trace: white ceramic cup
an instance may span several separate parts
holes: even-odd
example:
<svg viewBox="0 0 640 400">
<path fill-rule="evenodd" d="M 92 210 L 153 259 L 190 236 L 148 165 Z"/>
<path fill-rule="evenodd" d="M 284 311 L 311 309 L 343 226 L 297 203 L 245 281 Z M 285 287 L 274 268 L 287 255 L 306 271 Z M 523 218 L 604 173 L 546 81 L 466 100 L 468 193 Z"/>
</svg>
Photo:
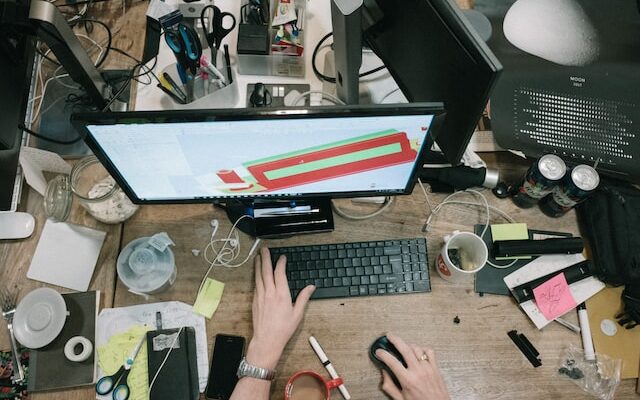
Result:
<svg viewBox="0 0 640 400">
<path fill-rule="evenodd" d="M 445 236 L 445 242 L 443 247 L 436 260 L 436 268 L 440 276 L 444 279 L 451 282 L 470 282 L 478 271 L 483 268 L 487 261 L 488 257 L 488 250 L 485 243 L 478 235 L 468 232 L 463 232 L 455 231 L 450 235 Z M 465 253 L 468 258 L 467 262 L 474 267 L 473 269 L 465 270 L 454 264 L 450 258 L 449 253 L 451 249 L 459 249 L 459 253 Z"/>
</svg>

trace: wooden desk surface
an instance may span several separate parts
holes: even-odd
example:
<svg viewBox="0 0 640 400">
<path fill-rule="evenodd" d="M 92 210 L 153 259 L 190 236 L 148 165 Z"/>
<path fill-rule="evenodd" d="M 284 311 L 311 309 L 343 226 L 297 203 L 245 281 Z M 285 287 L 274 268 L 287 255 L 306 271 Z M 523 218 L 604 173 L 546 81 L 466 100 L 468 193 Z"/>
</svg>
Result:
<svg viewBox="0 0 640 400">
<path fill-rule="evenodd" d="M 307 341 L 309 334 L 316 336 L 343 377 L 354 399 L 385 399 L 379 388 L 380 374 L 368 359 L 367 352 L 370 343 L 381 334 L 392 331 L 412 342 L 434 347 L 453 399 L 591 399 L 576 386 L 554 374 L 561 348 L 570 343 L 580 345 L 579 336 L 556 324 L 551 324 L 542 331 L 537 330 L 509 297 L 474 294 L 472 285 L 452 284 L 442 281 L 433 268 L 433 260 L 442 245 L 442 236 L 456 229 L 470 231 L 473 224 L 484 221 L 483 210 L 450 205 L 433 221 L 434 229 L 427 234 L 433 292 L 421 294 L 311 301 L 301 326 L 287 347 L 278 367 L 278 377 L 272 389 L 271 399 L 281 399 L 285 382 L 297 370 L 310 369 L 327 376 Z M 133 239 L 165 230 L 174 239 L 178 278 L 170 290 L 154 296 L 148 302 L 175 300 L 193 303 L 198 286 L 208 266 L 203 259 L 192 254 L 191 249 L 203 249 L 210 235 L 210 219 L 218 218 L 223 234 L 231 227 L 223 213 L 208 205 L 190 206 L 146 206 L 122 226 L 109 226 L 96 222 L 76 205 L 70 221 L 108 231 L 107 237 L 90 288 L 103 291 L 102 307 L 139 304 L 145 301 L 127 291 L 116 276 L 115 261 L 120 249 Z M 423 236 L 421 229 L 429 209 L 420 190 L 416 188 L 413 195 L 399 198 L 387 212 L 371 220 L 355 222 L 336 217 L 336 231 L 329 233 L 266 241 L 264 245 L 305 244 Z M 253 288 L 253 269 L 251 263 L 237 269 L 214 268 L 211 276 L 226 283 L 224 296 L 217 312 L 207 323 L 209 353 L 216 333 L 236 334 L 251 338 L 251 303 Z M 0 241 L 1 282 L 19 290 L 20 298 L 31 290 L 46 284 L 26 279 L 26 274 L 44 222 L 41 196 L 33 191 L 26 191 L 21 209 L 33 213 L 38 223 L 33 237 L 20 241 Z M 120 17 L 121 8 L 117 1 L 92 4 L 93 14 L 111 25 L 120 27 L 113 44 L 135 55 L 141 55 L 142 42 L 137 39 L 147 2 L 131 3 L 124 18 Z M 578 234 L 575 213 L 559 219 L 549 219 L 536 210 L 519 210 L 508 200 L 497 200 L 486 190 L 487 199 L 519 221 L 528 223 L 531 228 L 560 230 Z M 505 334 L 512 329 L 525 333 L 541 353 L 543 367 L 534 369 Z M 65 399 L 74 400 L 95 398 L 93 387 L 52 393 L 32 394 L 31 399 Z M 507 176 L 521 176 L 524 166 L 513 158 L 500 156 L 495 161 Z M 627 379 L 618 390 L 616 399 L 639 398 L 634 392 L 635 382 Z M 131 61 L 114 53 L 106 64 L 110 67 L 122 67 Z M 0 330 L 0 348 L 9 349 L 6 328 Z M 245 250 L 250 248 L 251 240 L 244 235 L 242 243 Z M 442 195 L 432 195 L 434 204 L 444 199 Z M 492 222 L 503 222 L 498 216 L 492 216 Z M 459 325 L 453 322 L 455 315 L 461 319 Z M 346 199 L 341 204 L 352 207 Z"/>
<path fill-rule="evenodd" d="M 433 260 L 442 245 L 442 236 L 456 229 L 468 230 L 478 221 L 485 221 L 482 209 L 451 205 L 434 220 L 434 229 L 427 234 L 432 289 L 432 293 L 311 301 L 301 326 L 287 347 L 278 367 L 278 376 L 272 390 L 271 399 L 281 399 L 285 382 L 296 371 L 306 368 L 327 375 L 306 340 L 311 334 L 316 336 L 343 377 L 354 399 L 383 399 L 385 395 L 379 390 L 380 374 L 368 359 L 367 351 L 371 342 L 382 333 L 395 332 L 412 342 L 434 347 L 453 399 L 534 399 L 551 398 L 590 399 L 572 382 L 556 377 L 555 371 L 561 349 L 570 342 L 580 346 L 579 336 L 554 323 L 541 331 L 537 330 L 509 297 L 487 295 L 481 297 L 474 293 L 472 284 L 453 284 L 443 281 L 433 269 Z M 80 208 L 74 209 L 72 221 L 106 230 L 108 234 L 90 287 L 104 292 L 103 307 L 121 306 L 176 299 L 190 304 L 195 300 L 196 290 L 208 266 L 202 257 L 193 256 L 191 249 L 204 249 L 211 233 L 210 220 L 216 218 L 221 222 L 220 234 L 226 233 L 231 226 L 223 212 L 208 205 L 175 205 L 171 206 L 145 206 L 121 228 L 97 223 Z M 116 277 L 115 262 L 119 249 L 135 238 L 150 235 L 165 230 L 176 243 L 174 251 L 178 268 L 177 280 L 170 289 L 147 300 L 130 293 Z M 356 222 L 336 217 L 335 232 L 264 241 L 265 245 L 309 244 L 422 236 L 422 227 L 429 207 L 417 186 L 412 195 L 399 197 L 388 211 L 371 220 Z M 251 262 L 237 269 L 215 268 L 210 276 L 226 283 L 225 292 L 218 310 L 207 323 L 209 354 L 216 333 L 225 333 L 251 337 L 251 304 L 253 289 L 253 270 Z M 24 241 L 0 242 L 0 255 L 3 261 L 2 280 L 19 289 L 21 298 L 31 290 L 44 284 L 26 279 L 26 273 L 44 221 L 40 195 L 30 191 L 25 207 L 37 217 L 38 228 L 34 236 Z M 575 212 L 557 220 L 548 218 L 536 210 L 519 210 L 508 200 L 498 200 L 485 190 L 489 203 L 506 211 L 518 221 L 525 222 L 532 228 L 560 230 L 578 234 Z M 543 367 L 534 369 L 505 334 L 512 328 L 524 333 L 540 351 Z M 52 393 L 34 393 L 32 399 L 94 399 L 93 387 Z M 633 379 L 622 382 L 616 398 L 636 398 Z M 342 206 L 363 211 L 369 206 L 353 206 L 346 200 L 340 200 Z M 242 235 L 242 245 L 246 252 L 253 240 Z M 2 348 L 7 349 L 6 330 L 0 329 Z M 430 195 L 434 204 L 442 200 L 443 195 Z M 520 167 L 509 170 L 503 168 L 507 173 L 520 174 Z M 493 215 L 492 222 L 503 222 L 499 216 Z M 453 322 L 455 315 L 461 319 L 459 325 Z M 506 165 L 514 166 L 512 158 Z"/>
</svg>

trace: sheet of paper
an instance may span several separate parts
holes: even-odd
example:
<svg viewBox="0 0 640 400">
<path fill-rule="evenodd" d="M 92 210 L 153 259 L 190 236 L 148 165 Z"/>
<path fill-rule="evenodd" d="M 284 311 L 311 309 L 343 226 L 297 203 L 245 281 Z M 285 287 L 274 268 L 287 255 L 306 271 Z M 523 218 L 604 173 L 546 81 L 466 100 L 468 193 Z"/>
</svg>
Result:
<svg viewBox="0 0 640 400">
<path fill-rule="evenodd" d="M 167 2 L 160 0 L 151 0 L 147 10 L 146 15 L 154 19 L 159 21 L 160 18 L 178 9 L 178 7 L 174 4 L 170 4 Z"/>
<path fill-rule="evenodd" d="M 525 223 L 513 223 L 509 224 L 494 224 L 490 226 L 492 235 L 493 241 L 510 240 L 524 240 L 529 239 L 527 224 Z M 496 257 L 496 260 L 527 259 L 531 259 L 530 255 L 522 257 Z"/>
<path fill-rule="evenodd" d="M 583 254 L 573 254 L 571 255 L 551 255 L 541 256 L 514 272 L 504 278 L 505 283 L 509 289 L 560 270 L 569 266 L 585 260 Z M 577 304 L 585 301 L 597 293 L 605 287 L 604 283 L 594 277 L 590 277 L 568 285 L 573 297 Z M 552 321 L 546 318 L 542 313 L 533 300 L 520 303 L 521 308 L 529 317 L 538 329 L 541 329 Z"/>
<path fill-rule="evenodd" d="M 72 167 L 57 154 L 52 152 L 30 147 L 22 147 L 19 156 L 19 161 L 24 173 L 27 184 L 35 189 L 39 193 L 44 196 L 47 186 L 47 182 L 43 174 L 43 171 L 65 174 L 70 174 Z"/>
<path fill-rule="evenodd" d="M 197 298 L 193 306 L 193 311 L 210 319 L 216 310 L 220 302 L 224 288 L 224 283 L 210 278 L 207 278 L 201 290 L 198 294 Z"/>
<path fill-rule="evenodd" d="M 209 368 L 206 326 L 204 317 L 193 312 L 191 305 L 176 301 L 158 303 L 144 304 L 127 307 L 102 309 L 98 317 L 98 329 L 96 333 L 96 347 L 104 346 L 112 336 L 125 332 L 135 326 L 143 326 L 152 330 L 156 330 L 156 313 L 160 311 L 162 320 L 162 329 L 179 328 L 183 326 L 190 326 L 194 328 L 196 337 L 197 363 L 200 392 L 204 392 L 207 382 Z M 107 375 L 100 366 L 98 373 L 99 377 Z"/>
<path fill-rule="evenodd" d="M 112 375 L 119 369 L 141 339 L 151 327 L 140 325 L 136 325 L 125 332 L 111 336 L 106 344 L 97 348 L 99 365 L 106 375 Z M 129 400 L 148 400 L 148 365 L 147 348 L 145 343 L 143 343 L 131 369 L 127 382 L 130 389 L 130 395 Z M 97 395 L 97 399 L 111 399 L 111 394 L 104 396 Z"/>
<path fill-rule="evenodd" d="M 564 273 L 559 274 L 533 289 L 534 296 L 536 304 L 547 320 L 552 320 L 564 314 L 568 311 L 575 308 L 577 305 L 572 295 Z"/>
<path fill-rule="evenodd" d="M 87 291 L 106 236 L 105 232 L 82 226 L 61 222 L 55 222 L 48 219 L 45 224 L 27 274 L 28 278 L 79 291 Z"/>
</svg>

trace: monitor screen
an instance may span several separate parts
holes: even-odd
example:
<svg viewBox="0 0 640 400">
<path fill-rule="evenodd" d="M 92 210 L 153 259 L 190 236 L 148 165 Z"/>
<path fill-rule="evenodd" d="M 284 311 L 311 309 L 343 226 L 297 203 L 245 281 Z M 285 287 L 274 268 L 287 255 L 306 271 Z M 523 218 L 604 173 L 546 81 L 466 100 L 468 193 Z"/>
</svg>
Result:
<svg viewBox="0 0 640 400">
<path fill-rule="evenodd" d="M 409 104 L 411 105 L 326 107 L 259 111 L 248 109 L 95 114 L 74 115 L 74 123 L 96 155 L 134 201 L 143 203 L 202 202 L 235 198 L 297 198 L 311 196 L 339 197 L 402 194 L 410 192 L 415 182 L 415 173 L 434 118 L 441 110 L 438 104 Z"/>
</svg>

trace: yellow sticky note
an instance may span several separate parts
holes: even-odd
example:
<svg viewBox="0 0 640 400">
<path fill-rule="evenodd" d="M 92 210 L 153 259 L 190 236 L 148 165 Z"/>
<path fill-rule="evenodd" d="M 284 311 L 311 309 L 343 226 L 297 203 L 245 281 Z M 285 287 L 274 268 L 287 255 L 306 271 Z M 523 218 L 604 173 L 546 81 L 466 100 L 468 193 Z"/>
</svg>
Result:
<svg viewBox="0 0 640 400">
<path fill-rule="evenodd" d="M 210 278 L 207 278 L 202 288 L 198 294 L 197 298 L 193 306 L 193 311 L 210 319 L 216 310 L 220 302 L 224 288 L 224 283 Z"/>
<path fill-rule="evenodd" d="M 497 224 L 491 225 L 491 229 L 492 237 L 493 241 L 508 240 L 524 240 L 529 238 L 528 232 L 528 228 L 526 223 L 514 223 L 510 224 Z M 496 260 L 524 259 L 531 259 L 531 256 L 526 256 L 522 257 L 497 257 Z"/>
<path fill-rule="evenodd" d="M 106 344 L 97 348 L 99 364 L 106 375 L 112 375 L 120 368 L 142 338 L 150 328 L 143 326 L 135 326 L 125 332 L 111 336 Z M 128 384 L 130 388 L 130 395 L 129 400 L 148 400 L 148 372 L 147 349 L 146 344 L 143 343 L 135 359 L 128 378 Z"/>
</svg>

